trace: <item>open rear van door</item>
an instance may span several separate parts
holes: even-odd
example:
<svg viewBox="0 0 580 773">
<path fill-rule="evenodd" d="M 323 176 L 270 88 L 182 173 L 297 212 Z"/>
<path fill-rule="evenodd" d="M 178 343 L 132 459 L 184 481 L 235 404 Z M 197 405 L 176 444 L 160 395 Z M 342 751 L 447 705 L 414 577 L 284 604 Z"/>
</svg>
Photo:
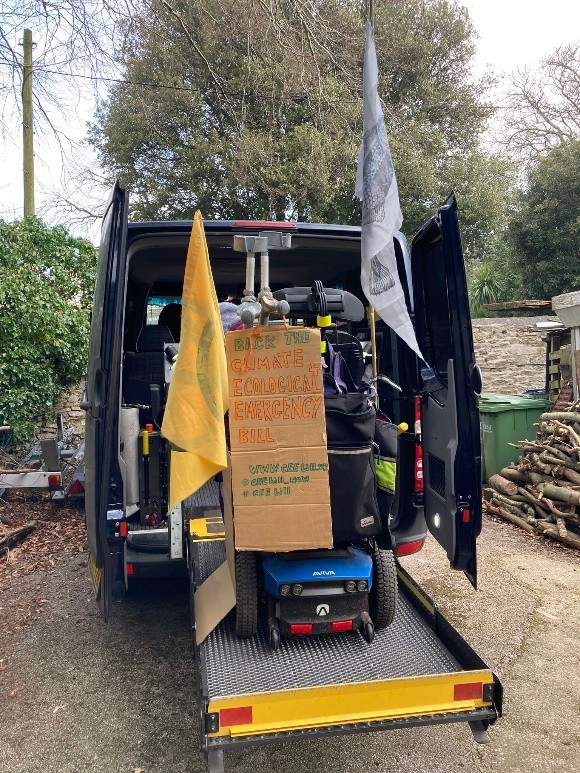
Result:
<svg viewBox="0 0 580 773">
<path fill-rule="evenodd" d="M 111 194 L 104 217 L 98 259 L 91 325 L 89 356 L 85 397 L 82 406 L 86 412 L 85 445 L 85 517 L 90 556 L 89 563 L 99 605 L 104 618 L 108 619 L 111 610 L 113 569 L 107 537 L 107 514 L 110 499 L 109 494 L 110 471 L 114 450 L 118 445 L 117 435 L 120 394 L 120 378 L 126 274 L 127 194 L 117 183 Z"/>
<path fill-rule="evenodd" d="M 414 290 L 417 340 L 426 361 L 422 368 L 422 424 L 425 516 L 429 530 L 445 549 L 452 568 L 462 570 L 475 588 L 477 580 L 476 557 L 476 539 L 481 530 L 481 456 L 478 405 L 478 394 L 481 390 L 481 374 L 475 363 L 466 279 L 455 197 L 451 196 L 432 218 L 423 225 L 413 240 L 411 251 Z"/>
</svg>

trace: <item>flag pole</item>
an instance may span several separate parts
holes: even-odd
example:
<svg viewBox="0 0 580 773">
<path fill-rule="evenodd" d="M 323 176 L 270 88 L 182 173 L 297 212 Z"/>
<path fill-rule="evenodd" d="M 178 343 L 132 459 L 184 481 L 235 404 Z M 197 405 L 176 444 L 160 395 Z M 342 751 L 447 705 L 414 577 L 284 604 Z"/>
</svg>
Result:
<svg viewBox="0 0 580 773">
<path fill-rule="evenodd" d="M 378 372 L 376 342 L 376 321 L 374 309 L 371 304 L 367 308 L 367 315 L 369 324 L 371 343 L 371 357 L 373 382 L 377 387 L 377 394 L 373 400 L 378 407 L 378 384 L 377 380 Z M 369 0 L 368 7 L 368 18 L 374 25 L 374 0 Z"/>
<path fill-rule="evenodd" d="M 376 385 L 377 393 L 373 399 L 374 404 L 378 407 L 378 373 L 377 356 L 376 333 L 376 322 L 375 311 L 371 304 L 367 308 L 367 315 L 369 324 L 371 343 L 371 353 L 372 359 L 371 359 L 373 383 Z"/>
</svg>

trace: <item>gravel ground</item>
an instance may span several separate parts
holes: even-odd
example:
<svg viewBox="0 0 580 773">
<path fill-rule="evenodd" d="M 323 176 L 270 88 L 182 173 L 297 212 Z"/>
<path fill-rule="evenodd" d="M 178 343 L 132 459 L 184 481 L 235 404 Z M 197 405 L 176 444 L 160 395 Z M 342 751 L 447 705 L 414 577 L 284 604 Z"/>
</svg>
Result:
<svg viewBox="0 0 580 773">
<path fill-rule="evenodd" d="M 132 773 L 191 773 L 205 770 L 205 761 L 199 750 L 198 669 L 191 656 L 187 586 L 180 583 L 149 586 L 115 603 L 112 621 L 105 626 L 99 618 L 86 565 L 86 554 L 78 552 L 50 569 L 26 573 L 2 590 L 0 614 L 11 635 L 3 637 L 0 658 L 0 772 L 5 773 L 78 773 L 82 771 Z M 226 769 L 247 773 L 274 769 L 281 773 L 372 770 L 408 773 L 455 773 L 459 771 L 549 773 L 580 771 L 580 603 L 580 561 L 572 551 L 523 534 L 509 526 L 486 520 L 479 543 L 480 589 L 476 593 L 462 576 L 449 570 L 439 547 L 431 542 L 422 553 L 404 560 L 407 568 L 438 602 L 443 612 L 502 679 L 505 694 L 504 717 L 490 729 L 491 743 L 480 747 L 473 742 L 467 725 L 452 725 L 333 738 L 255 748 L 226 753 Z M 34 599 L 41 612 L 22 623 L 22 605 Z"/>
</svg>

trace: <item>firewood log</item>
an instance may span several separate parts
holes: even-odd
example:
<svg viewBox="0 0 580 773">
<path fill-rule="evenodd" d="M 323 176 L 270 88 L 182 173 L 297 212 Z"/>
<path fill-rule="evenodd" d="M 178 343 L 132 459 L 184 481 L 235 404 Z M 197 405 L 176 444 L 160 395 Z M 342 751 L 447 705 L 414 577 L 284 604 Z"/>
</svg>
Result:
<svg viewBox="0 0 580 773">
<path fill-rule="evenodd" d="M 580 473 L 579 473 L 568 468 L 565 468 L 563 475 L 570 481 L 573 483 L 580 485 Z"/>
<path fill-rule="evenodd" d="M 580 472 L 580 462 L 575 462 L 569 457 L 563 458 L 565 455 L 559 452 L 556 458 L 557 449 L 551 449 L 550 452 L 546 451 L 542 452 L 539 456 L 540 460 L 548 464 L 559 466 L 563 465 L 577 472 Z"/>
<path fill-rule="evenodd" d="M 524 502 L 516 502 L 510 497 L 508 497 L 497 492 L 494 492 L 492 499 L 492 503 L 497 505 L 503 507 L 524 520 L 526 520 L 530 518 L 535 519 L 535 511 L 531 506 Z"/>
<path fill-rule="evenodd" d="M 561 518 L 572 523 L 580 524 L 580 517 L 575 511 L 567 512 L 560 509 L 548 498 L 540 500 L 545 503 L 548 508 L 554 516 Z"/>
<path fill-rule="evenodd" d="M 544 499 L 540 500 L 530 491 L 519 486 L 518 491 L 532 506 L 536 512 L 540 517 L 545 517 L 546 512 L 550 510 L 549 509 Z"/>
<path fill-rule="evenodd" d="M 559 421 L 565 423 L 571 423 L 575 422 L 580 423 L 580 413 L 569 411 L 562 412 L 547 412 L 540 415 L 540 422 L 548 422 Z"/>
<path fill-rule="evenodd" d="M 526 441 L 520 441 L 516 443 L 508 443 L 507 445 L 511 447 L 516 448 L 520 450 L 525 453 L 534 452 L 541 452 L 544 448 L 543 444 L 533 443 Z"/>
<path fill-rule="evenodd" d="M 548 536 L 569 546 L 580 550 L 580 538 L 575 538 L 569 534 L 566 536 L 561 536 L 553 525 L 537 522 L 536 527 L 543 536 Z"/>
<path fill-rule="evenodd" d="M 489 478 L 488 483 L 491 487 L 503 494 L 512 495 L 517 493 L 517 484 L 507 479 L 498 474 L 494 474 Z"/>
<path fill-rule="evenodd" d="M 548 483 L 572 490 L 574 490 L 574 486 L 570 485 L 570 481 L 567 479 L 557 479 L 541 473 L 531 471 L 528 475 L 531 485 L 537 486 L 542 483 Z"/>
<path fill-rule="evenodd" d="M 562 487 L 556 486 L 550 483 L 543 483 L 539 485 L 540 492 L 549 498 L 567 502 L 576 505 L 580 505 L 580 492 L 575 491 Z"/>
<path fill-rule="evenodd" d="M 7 532 L 0 536 L 0 550 L 6 549 L 11 547 L 23 539 L 36 528 L 36 522 L 32 521 L 22 526 Z"/>
<path fill-rule="evenodd" d="M 516 468 L 504 468 L 500 471 L 499 475 L 504 478 L 512 481 L 518 483 L 523 483 L 527 482 L 527 477 L 526 473 Z"/>
<path fill-rule="evenodd" d="M 548 476 L 552 476 L 552 466 L 547 464 L 542 460 L 538 454 L 532 454 L 531 459 L 533 466 L 543 474 Z"/>
<path fill-rule="evenodd" d="M 534 527 L 521 518 L 513 514 L 507 510 L 499 506 L 489 505 L 488 503 L 487 507 L 489 511 L 518 526 L 530 533 L 534 533 Z"/>
</svg>

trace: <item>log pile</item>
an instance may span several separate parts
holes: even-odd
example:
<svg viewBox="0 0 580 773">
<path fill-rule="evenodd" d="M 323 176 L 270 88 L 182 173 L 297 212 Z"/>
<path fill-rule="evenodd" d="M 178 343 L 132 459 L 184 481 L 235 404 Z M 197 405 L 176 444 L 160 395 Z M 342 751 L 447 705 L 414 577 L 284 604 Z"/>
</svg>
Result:
<svg viewBox="0 0 580 773">
<path fill-rule="evenodd" d="M 556 540 L 570 547 L 580 549 L 580 400 L 565 410 L 545 413 L 540 416 L 536 438 L 532 441 L 525 440 L 511 445 L 519 449 L 522 454 L 517 463 L 501 470 L 500 474 L 491 476 L 484 490 L 484 510 L 519 526 L 526 531 Z"/>
</svg>

